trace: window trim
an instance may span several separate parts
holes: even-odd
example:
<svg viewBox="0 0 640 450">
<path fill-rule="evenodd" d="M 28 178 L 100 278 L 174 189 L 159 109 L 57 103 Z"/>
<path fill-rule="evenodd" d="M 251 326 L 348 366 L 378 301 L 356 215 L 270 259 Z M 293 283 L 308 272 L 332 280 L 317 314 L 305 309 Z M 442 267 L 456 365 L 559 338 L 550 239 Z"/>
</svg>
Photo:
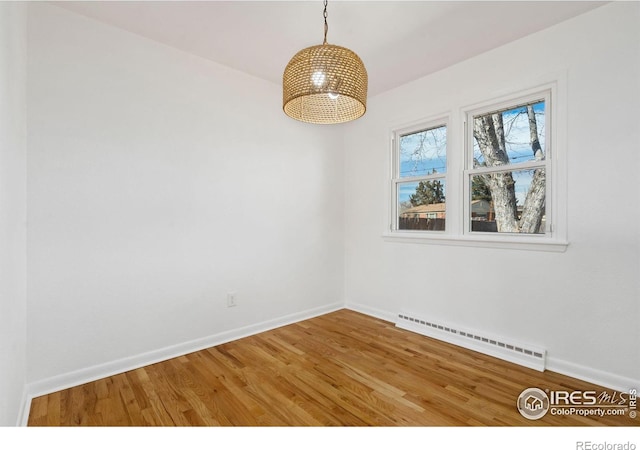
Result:
<svg viewBox="0 0 640 450">
<path fill-rule="evenodd" d="M 565 252 L 569 244 L 567 230 L 567 122 L 566 73 L 560 72 L 544 80 L 529 84 L 527 88 L 502 93 L 492 98 L 466 105 L 453 105 L 450 111 L 430 118 L 394 126 L 389 129 L 390 143 L 387 190 L 390 195 L 382 238 L 386 242 L 522 250 L 552 252 Z M 468 112 L 483 110 L 492 105 L 515 105 L 519 99 L 539 96 L 546 91 L 550 92 L 546 108 L 545 127 L 547 131 L 545 136 L 547 177 L 547 197 L 550 203 L 547 208 L 549 232 L 542 234 L 464 232 L 467 219 L 467 187 L 466 167 L 468 131 L 466 125 Z M 397 230 L 393 224 L 398 211 L 393 182 L 396 172 L 396 152 L 394 139 L 401 132 L 440 122 L 447 125 L 447 170 L 446 177 L 447 195 L 446 208 L 447 222 L 445 231 Z"/>
</svg>

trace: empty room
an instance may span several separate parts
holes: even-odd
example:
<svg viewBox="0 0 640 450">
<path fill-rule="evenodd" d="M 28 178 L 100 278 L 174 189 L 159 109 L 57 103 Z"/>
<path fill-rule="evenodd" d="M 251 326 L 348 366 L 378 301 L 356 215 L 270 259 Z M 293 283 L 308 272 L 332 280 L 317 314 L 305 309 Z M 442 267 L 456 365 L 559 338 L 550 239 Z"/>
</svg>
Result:
<svg viewBox="0 0 640 450">
<path fill-rule="evenodd" d="M 640 384 L 640 218 L 638 178 L 640 163 L 640 2 L 521 2 L 321 1 L 1 2 L 0 9 L 0 425 L 7 427 L 335 427 L 585 428 L 601 430 L 609 443 L 639 444 L 636 394 Z"/>
</svg>

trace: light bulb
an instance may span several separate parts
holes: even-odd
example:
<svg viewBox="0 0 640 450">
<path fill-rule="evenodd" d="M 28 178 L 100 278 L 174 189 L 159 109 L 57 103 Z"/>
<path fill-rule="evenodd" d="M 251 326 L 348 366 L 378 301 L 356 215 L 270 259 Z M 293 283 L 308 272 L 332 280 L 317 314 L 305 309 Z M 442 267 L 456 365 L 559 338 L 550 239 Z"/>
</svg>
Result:
<svg viewBox="0 0 640 450">
<path fill-rule="evenodd" d="M 326 77 L 324 73 L 320 71 L 315 71 L 312 75 L 311 79 L 314 84 L 316 87 L 320 87 L 324 84 Z"/>
<path fill-rule="evenodd" d="M 339 96 L 339 94 L 331 92 L 330 92 L 327 94 L 330 99 L 332 100 L 336 100 Z"/>
</svg>

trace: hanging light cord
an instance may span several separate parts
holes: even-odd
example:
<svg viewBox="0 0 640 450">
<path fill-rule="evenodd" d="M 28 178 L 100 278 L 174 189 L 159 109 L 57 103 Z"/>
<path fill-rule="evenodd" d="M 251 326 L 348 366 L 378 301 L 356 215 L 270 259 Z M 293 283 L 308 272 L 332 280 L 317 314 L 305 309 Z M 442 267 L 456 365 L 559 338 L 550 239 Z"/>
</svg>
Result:
<svg viewBox="0 0 640 450">
<path fill-rule="evenodd" d="M 328 0 L 324 0 L 324 10 L 323 14 L 324 18 L 324 38 L 323 45 L 327 45 L 327 34 L 328 30 L 327 15 L 327 8 Z"/>
</svg>

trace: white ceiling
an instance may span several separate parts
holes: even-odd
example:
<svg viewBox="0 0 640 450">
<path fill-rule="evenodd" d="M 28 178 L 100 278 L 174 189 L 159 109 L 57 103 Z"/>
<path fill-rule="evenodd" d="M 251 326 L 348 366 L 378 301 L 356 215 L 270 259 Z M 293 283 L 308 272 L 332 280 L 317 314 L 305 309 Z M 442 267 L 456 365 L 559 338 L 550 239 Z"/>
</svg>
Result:
<svg viewBox="0 0 640 450">
<path fill-rule="evenodd" d="M 550 26 L 600 6 L 606 2 L 582 1 L 361 1 L 332 0 L 328 4 L 329 43 L 348 47 L 360 56 L 368 70 L 370 96 L 434 72 L 483 52 Z M 111 1 L 53 2 L 67 9 L 270 81 L 280 85 L 284 68 L 291 57 L 302 48 L 323 42 L 323 1 Z"/>
</svg>

